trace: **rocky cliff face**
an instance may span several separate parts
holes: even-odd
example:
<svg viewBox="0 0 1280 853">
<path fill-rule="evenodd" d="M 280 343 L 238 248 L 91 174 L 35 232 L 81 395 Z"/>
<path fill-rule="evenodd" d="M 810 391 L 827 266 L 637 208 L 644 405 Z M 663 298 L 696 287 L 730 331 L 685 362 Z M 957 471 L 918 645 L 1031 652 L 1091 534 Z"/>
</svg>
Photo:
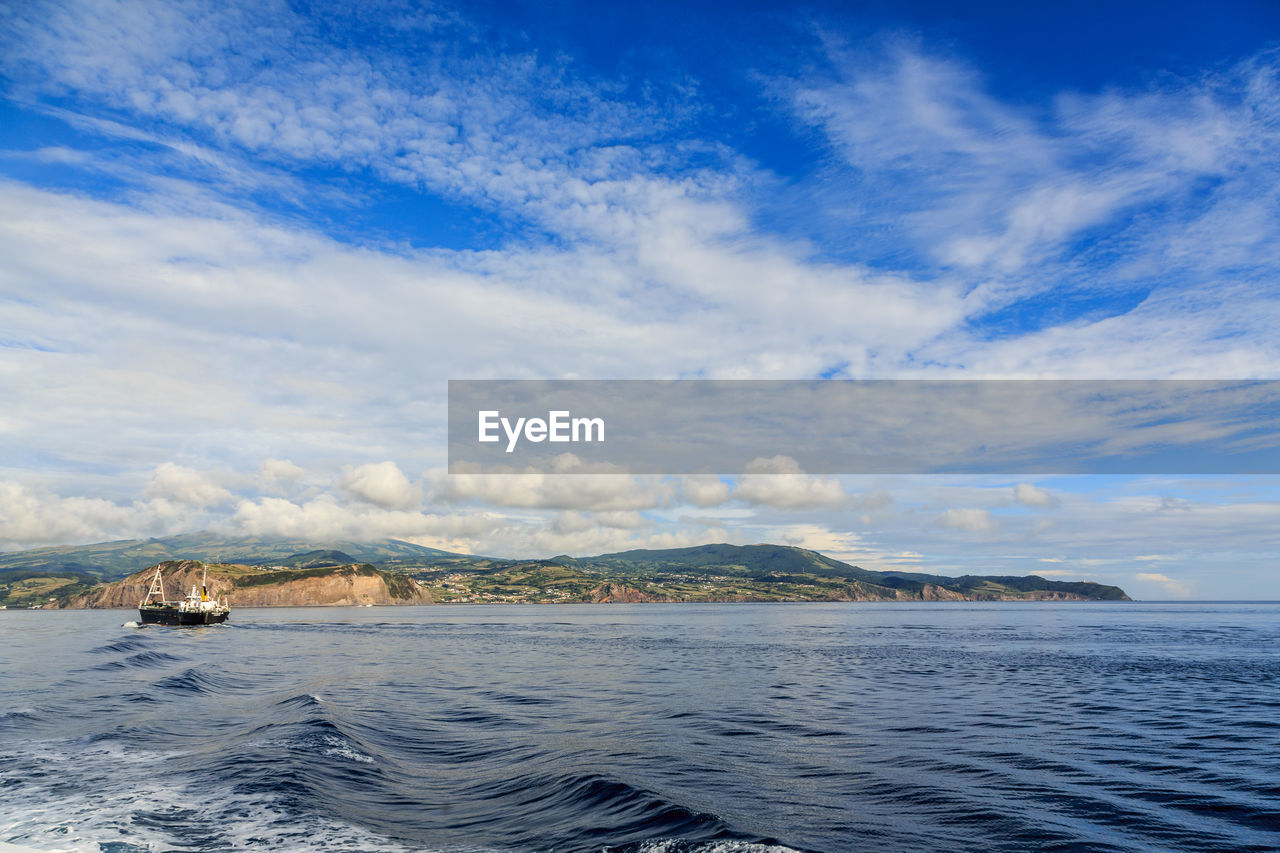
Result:
<svg viewBox="0 0 1280 853">
<path fill-rule="evenodd" d="M 211 597 L 226 599 L 232 607 L 430 604 L 430 594 L 410 579 L 385 573 L 366 566 L 345 566 L 322 570 L 267 572 L 244 566 L 208 565 L 208 590 Z M 153 566 L 116 583 L 106 584 L 70 598 L 60 605 L 66 608 L 135 608 L 145 596 L 157 567 Z M 206 564 L 196 561 L 171 561 L 160 564 L 167 597 L 172 600 L 183 597 L 200 583 Z"/>
<path fill-rule="evenodd" d="M 605 583 L 587 593 L 586 600 L 593 603 L 642 603 L 667 602 L 673 599 L 655 596 L 621 584 Z"/>
<path fill-rule="evenodd" d="M 930 583 L 926 583 L 921 590 L 921 599 L 927 601 L 940 601 L 967 600 L 967 597 L 962 593 L 942 587 Z"/>
<path fill-rule="evenodd" d="M 234 590 L 227 598 L 232 606 L 254 607 L 261 606 L 335 605 L 360 605 L 427 604 L 432 602 L 426 590 L 418 590 L 414 596 L 404 600 L 394 598 L 384 579 L 377 576 L 355 576 L 339 572 L 328 576 L 295 580 L 283 583 Z"/>
</svg>

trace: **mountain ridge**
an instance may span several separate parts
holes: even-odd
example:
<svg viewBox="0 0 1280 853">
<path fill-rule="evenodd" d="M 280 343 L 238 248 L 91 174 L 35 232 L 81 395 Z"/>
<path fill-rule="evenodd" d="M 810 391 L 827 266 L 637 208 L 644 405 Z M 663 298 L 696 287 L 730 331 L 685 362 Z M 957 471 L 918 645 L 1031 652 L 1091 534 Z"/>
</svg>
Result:
<svg viewBox="0 0 1280 853">
<path fill-rule="evenodd" d="M 246 564 L 267 563 L 317 551 L 338 552 L 356 562 L 392 566 L 441 559 L 472 557 L 390 538 L 364 542 L 341 539 L 308 539 L 289 537 L 232 536 L 201 531 L 160 538 L 116 540 L 77 546 L 55 546 L 0 553 L 0 569 L 33 569 L 53 573 L 76 572 L 98 576 L 106 580 L 118 580 L 143 568 L 166 560 L 185 559 Z"/>
<path fill-rule="evenodd" d="M 90 575 L 104 581 L 118 580 L 166 560 L 198 560 L 244 564 L 256 569 L 325 572 L 341 564 L 365 565 L 382 572 L 403 575 L 423 585 L 437 602 L 722 601 L 1130 600 L 1121 588 L 1089 581 L 1056 581 L 1037 576 L 967 574 L 959 577 L 866 569 L 808 549 L 765 543 L 746 545 L 719 543 L 671 549 L 634 549 L 584 557 L 558 556 L 546 559 L 503 559 L 455 553 L 391 539 L 363 543 L 337 540 L 331 542 L 265 537 L 226 537 L 202 533 L 164 539 L 128 540 L 85 546 L 0 554 L 0 578 L 9 571 L 24 576 L 23 607 L 45 600 L 29 594 L 34 590 L 51 601 L 85 592 Z M 43 570 L 44 586 L 32 580 Z"/>
</svg>

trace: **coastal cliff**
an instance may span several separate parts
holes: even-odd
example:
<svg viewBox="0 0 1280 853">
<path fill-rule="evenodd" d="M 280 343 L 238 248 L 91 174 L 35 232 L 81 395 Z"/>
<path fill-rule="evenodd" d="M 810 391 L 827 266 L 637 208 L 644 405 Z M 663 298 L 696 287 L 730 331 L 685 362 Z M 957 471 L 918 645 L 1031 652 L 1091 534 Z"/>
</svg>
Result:
<svg viewBox="0 0 1280 853">
<path fill-rule="evenodd" d="M 584 600 L 593 603 L 643 603 L 670 602 L 676 600 L 665 596 L 656 596 L 624 585 L 612 583 L 605 583 L 593 589 L 584 596 Z"/>
<path fill-rule="evenodd" d="M 195 534 L 163 540 L 134 541 L 0 555 L 0 605 L 23 607 L 134 607 L 145 594 L 156 564 L 164 566 L 168 598 L 178 598 L 191 589 L 208 564 L 211 593 L 238 606 L 401 604 L 727 602 L 942 602 L 1129 601 L 1121 587 L 1085 580 L 1051 579 L 1035 575 L 966 575 L 955 577 L 918 572 L 869 570 L 811 550 L 772 544 L 745 545 L 715 544 L 674 549 L 625 551 L 588 557 L 498 558 L 444 552 L 393 540 L 365 544 L 229 538 Z M 235 553 L 233 563 L 207 563 L 209 553 Z"/>
<path fill-rule="evenodd" d="M 349 565 L 307 570 L 277 570 L 241 565 L 211 564 L 190 560 L 160 562 L 166 595 L 171 599 L 183 597 L 194 586 L 198 586 L 207 567 L 209 596 L 219 599 L 226 598 L 232 607 L 289 606 L 326 606 L 432 604 L 430 593 L 411 579 L 379 570 L 369 565 Z M 58 607 L 75 609 L 134 608 L 146 594 L 157 567 L 152 566 L 113 583 L 103 584 L 59 602 Z"/>
</svg>

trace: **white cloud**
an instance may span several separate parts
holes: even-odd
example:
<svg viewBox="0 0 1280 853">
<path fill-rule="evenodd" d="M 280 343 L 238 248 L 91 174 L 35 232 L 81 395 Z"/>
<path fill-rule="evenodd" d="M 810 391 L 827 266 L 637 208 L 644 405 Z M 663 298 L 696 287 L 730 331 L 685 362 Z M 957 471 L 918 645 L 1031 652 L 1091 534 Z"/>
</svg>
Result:
<svg viewBox="0 0 1280 853">
<path fill-rule="evenodd" d="M 1175 579 L 1161 573 L 1137 573 L 1133 576 L 1136 581 L 1149 586 L 1153 585 L 1167 597 L 1189 599 L 1193 594 L 1193 588 L 1184 581 Z"/>
<path fill-rule="evenodd" d="M 603 527 L 622 530 L 636 530 L 653 526 L 653 522 L 641 513 L 634 511 L 613 511 L 593 513 L 594 520 Z"/>
<path fill-rule="evenodd" d="M 1014 487 L 1013 497 L 1015 502 L 1030 507 L 1047 507 L 1056 505 L 1058 501 L 1051 493 L 1032 484 L 1020 483 Z"/>
<path fill-rule="evenodd" d="M 148 497 L 166 499 L 196 507 L 204 507 L 226 502 L 232 500 L 232 494 L 226 489 L 211 480 L 206 474 L 169 462 L 165 462 L 158 466 L 155 470 L 145 492 Z"/>
<path fill-rule="evenodd" d="M 233 516 L 224 522 L 226 528 L 244 535 L 293 537 L 322 541 L 341 539 L 371 540 L 430 536 L 475 539 L 503 523 L 499 518 L 488 513 L 452 514 L 442 515 L 387 508 L 368 504 L 345 504 L 329 494 L 322 496 L 299 503 L 284 498 L 266 497 L 238 502 Z"/>
<path fill-rule="evenodd" d="M 419 498 L 417 490 L 393 461 L 387 461 L 354 467 L 345 467 L 339 481 L 341 488 L 356 497 L 382 507 L 392 509 L 404 509 L 416 503 Z"/>
<path fill-rule="evenodd" d="M 556 533 L 565 534 L 575 534 L 591 530 L 597 526 L 595 521 L 588 515 L 580 512 L 568 511 L 560 511 L 552 521 L 552 528 Z"/>
<path fill-rule="evenodd" d="M 1279 110 L 1274 55 L 1263 54 L 1227 72 L 1191 81 L 1166 80 L 1161 87 L 1135 93 L 1114 88 L 1100 95 L 1064 94 L 1044 112 L 1003 103 L 988 93 L 982 73 L 956 60 L 928 53 L 917 46 L 893 41 L 831 55 L 838 72 L 833 79 L 797 82 L 793 96 L 800 115 L 821 127 L 851 164 L 862 171 L 859 192 L 894 194 L 913 214 L 906 221 L 923 240 L 950 235 L 936 244 L 942 262 L 1006 272 L 1046 260 L 1083 229 L 1109 221 L 1136 204 L 1181 195 L 1190 183 L 1209 175 L 1227 180 L 1235 190 L 1250 190 L 1248 172 L 1274 172 L 1275 161 L 1257 157 L 1258 146 L 1277 134 L 1267 119 Z M 1232 200 L 1229 192 L 1209 204 Z"/>
<path fill-rule="evenodd" d="M 584 513 L 572 511 L 558 512 L 552 522 L 552 531 L 564 534 L 576 534 L 601 528 L 607 528 L 617 530 L 636 530 L 653 526 L 653 522 L 640 513 L 633 511 L 615 511 L 592 513 Z"/>
<path fill-rule="evenodd" d="M 969 376 L 1220 377 L 1274 376 L 1279 348 L 1263 331 L 1280 317 L 1280 301 L 1257 287 L 1280 267 L 1280 226 L 1267 190 L 1280 180 L 1280 159 L 1259 152 L 1276 150 L 1280 99 L 1275 52 L 1264 52 L 1232 68 L 1181 81 L 1169 75 L 1149 89 L 1070 94 L 1036 105 L 1016 105 L 994 98 L 979 70 L 916 45 L 893 40 L 832 52 L 833 76 L 794 81 L 790 92 L 798 115 L 821 129 L 857 179 L 842 185 L 826 173 L 820 191 L 834 210 L 855 210 L 859 217 L 842 224 L 874 236 L 899 235 L 897 247 L 971 282 L 969 330 L 952 329 L 916 353 L 918 360 L 963 367 Z M 1055 318 L 1033 308 L 1033 321 L 996 319 L 1002 334 L 983 340 L 984 314 L 1038 298 L 1065 311 Z M 856 187 L 857 199 L 832 198 L 838 186 Z M 1079 314 L 1070 309 L 1077 299 L 1095 307 Z"/>
<path fill-rule="evenodd" d="M 695 527 L 640 533 L 651 524 L 636 512 L 583 513 L 566 510 L 549 519 L 540 514 L 511 514 L 484 509 L 442 513 L 388 509 L 368 504 L 347 504 L 328 494 L 304 501 L 267 497 L 242 501 L 221 528 L 242 535 L 299 537 L 323 542 L 338 539 L 370 540 L 391 537 L 454 552 L 513 558 L 539 558 L 561 554 L 588 555 L 609 551 L 648 547 L 676 547 L 724 540 L 723 531 L 716 529 L 714 534 Z"/>
<path fill-rule="evenodd" d="M 769 458 L 758 458 L 747 464 L 744 474 L 737 478 L 737 484 L 732 493 L 734 499 L 750 504 L 793 510 L 841 506 L 849 497 L 839 480 L 806 475 L 794 459 L 780 455 Z"/>
<path fill-rule="evenodd" d="M 19 549 L 49 545 L 82 544 L 116 539 L 165 535 L 200 527 L 208 518 L 187 506 L 161 498 L 124 504 L 100 498 L 61 497 L 33 489 L 14 481 L 0 481 L 0 548 Z"/>
<path fill-rule="evenodd" d="M 866 552 L 864 544 L 856 533 L 837 531 L 819 525 L 805 524 L 796 524 L 772 529 L 773 537 L 780 543 L 816 551 L 840 559 L 853 558 Z"/>
<path fill-rule="evenodd" d="M 950 508 L 939 514 L 938 521 L 944 527 L 980 532 L 991 531 L 995 524 L 994 518 L 989 510 L 978 508 Z"/>
<path fill-rule="evenodd" d="M 680 498 L 685 503 L 704 508 L 718 506 L 727 502 L 730 497 L 730 484 L 721 478 L 713 475 L 689 475 L 681 478 L 680 483 Z"/>
<path fill-rule="evenodd" d="M 560 474 L 526 473 L 497 474 L 463 473 L 450 474 L 443 469 L 434 469 L 427 476 L 432 500 L 450 503 L 477 501 L 495 506 L 510 507 L 612 511 L 641 510 L 670 505 L 675 493 L 674 485 L 657 477 L 640 477 L 617 474 Z"/>
<path fill-rule="evenodd" d="M 305 472 L 301 467 L 288 460 L 269 458 L 263 461 L 259 467 L 258 482 L 263 491 L 274 492 L 285 489 L 303 479 Z"/>
<path fill-rule="evenodd" d="M 1206 587 L 1214 598 L 1257 596 L 1274 587 L 1273 557 L 1280 540 L 1280 498 L 1264 477 L 1257 481 L 1258 495 L 1245 496 L 1235 480 L 1200 484 L 1195 477 L 1174 484 L 1166 480 L 1137 481 L 1127 477 L 1091 494 L 1064 492 L 1052 527 L 1041 526 L 1036 514 L 994 516 L 987 507 L 1008 507 L 1009 485 L 997 478 L 960 478 L 942 485 L 932 478 L 879 478 L 843 482 L 845 489 L 893 489 L 890 502 L 862 519 L 851 519 L 848 506 L 812 507 L 798 520 L 794 509 L 730 501 L 705 516 L 684 512 L 675 482 L 656 482 L 669 490 L 632 492 L 637 484 L 627 478 L 600 477 L 617 496 L 643 494 L 671 502 L 662 508 L 598 510 L 590 506 L 552 507 L 573 483 L 587 484 L 598 477 L 560 475 L 560 481 L 523 496 L 532 506 L 502 507 L 473 496 L 450 507 L 437 504 L 424 511 L 381 506 L 350 494 L 332 479 L 332 494 L 313 484 L 292 500 L 263 493 L 204 510 L 166 498 L 112 500 L 58 495 L 14 481 L 0 482 L 0 543 L 9 548 L 165 535 L 208 527 L 233 535 L 280 535 L 314 540 L 400 538 L 447 550 L 505 557 L 544 557 L 562 553 L 584 555 L 646 547 L 675 547 L 716 542 L 775 542 L 811 548 L 868 568 L 909 570 L 943 574 L 1042 574 L 1119 584 L 1137 598 L 1186 597 Z M 1134 574 L 1134 566 L 1158 563 L 1161 570 Z M 66 477 L 67 488 L 82 488 L 81 478 Z M 1151 542 L 1161 542 L 1162 554 L 1149 554 Z M 139 495 L 150 486 L 145 477 L 136 483 Z M 981 535 L 956 537 L 953 529 Z"/>
</svg>

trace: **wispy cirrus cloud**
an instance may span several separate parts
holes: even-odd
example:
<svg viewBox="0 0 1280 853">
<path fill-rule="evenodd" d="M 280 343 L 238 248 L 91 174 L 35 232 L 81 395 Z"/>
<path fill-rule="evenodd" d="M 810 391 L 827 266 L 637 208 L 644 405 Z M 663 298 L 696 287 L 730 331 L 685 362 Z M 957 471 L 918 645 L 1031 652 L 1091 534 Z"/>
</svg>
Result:
<svg viewBox="0 0 1280 853">
<path fill-rule="evenodd" d="M 145 123 L 143 129 L 64 109 L 58 112 L 74 122 L 144 141 L 162 141 L 198 159 L 224 161 L 227 151 L 245 152 L 278 166 L 323 165 L 350 172 L 369 168 L 388 181 L 484 199 L 519 217 L 559 210 L 571 222 L 584 189 L 628 191 L 608 182 L 651 170 L 667 149 L 637 149 L 670 123 L 670 110 L 613 97 L 610 85 L 580 79 L 565 58 L 541 57 L 535 51 L 475 52 L 465 46 L 473 31 L 461 16 L 442 17 L 423 39 L 407 39 L 404 27 L 390 33 L 397 49 L 412 44 L 414 50 L 380 49 L 375 39 L 352 43 L 331 37 L 333 25 L 356 25 L 340 7 L 316 7 L 311 18 L 280 2 L 260 5 L 66 2 L 34 4 L 13 11 L 5 65 L 18 95 L 37 101 L 47 95 L 66 96 Z M 206 146 L 170 138 L 176 133 L 200 136 Z M 579 182 L 565 183 L 571 171 Z"/>
<path fill-rule="evenodd" d="M 1134 255 L 1149 257 L 1231 209 L 1249 208 L 1266 199 L 1280 164 L 1262 152 L 1275 147 L 1280 101 L 1276 54 L 1262 53 L 1230 69 L 1187 80 L 1167 78 L 1142 91 L 1064 92 L 1048 103 L 1013 105 L 992 97 L 979 70 L 900 40 L 832 51 L 830 78 L 796 81 L 792 96 L 798 114 L 822 129 L 845 164 L 858 173 L 857 192 L 894 203 L 868 206 L 861 212 L 872 217 L 878 209 L 906 223 L 908 233 L 942 265 L 1000 278 L 1050 260 L 1090 260 L 1114 270 L 1137 274 Z M 1274 229 L 1274 212 L 1254 209 L 1247 225 Z M 1194 252 L 1200 264 L 1213 260 L 1213 249 Z M 1232 245 L 1259 236 L 1251 226 Z M 1075 268 L 1078 275 L 1097 268 L 1092 264 Z M 1151 246 L 1148 237 L 1166 237 Z"/>
<path fill-rule="evenodd" d="M 892 40 L 832 51 L 829 77 L 795 81 L 789 93 L 798 115 L 821 130 L 834 148 L 837 164 L 822 177 L 831 186 L 848 186 L 860 199 L 844 207 L 856 229 L 876 227 L 918 268 L 963 279 L 970 294 L 967 321 L 916 354 L 972 372 L 1035 375 L 1161 375 L 1206 376 L 1268 376 L 1274 374 L 1275 352 L 1261 334 L 1280 309 L 1274 289 L 1263 284 L 1277 270 L 1276 239 L 1280 225 L 1273 188 L 1280 182 L 1276 115 L 1280 115 L 1277 55 L 1269 51 L 1193 79 L 1162 78 L 1140 91 L 1067 92 L 1037 104 L 1008 104 L 990 94 L 980 70 L 907 41 Z"/>
</svg>

